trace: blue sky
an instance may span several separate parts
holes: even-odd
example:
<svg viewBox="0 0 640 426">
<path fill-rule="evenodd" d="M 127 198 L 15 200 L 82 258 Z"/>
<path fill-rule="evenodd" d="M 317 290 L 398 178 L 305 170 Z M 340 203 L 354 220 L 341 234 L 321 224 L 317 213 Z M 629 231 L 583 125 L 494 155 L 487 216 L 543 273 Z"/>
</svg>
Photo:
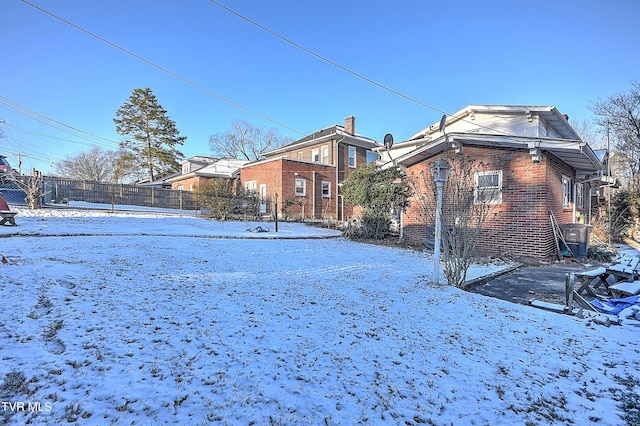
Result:
<svg viewBox="0 0 640 426">
<path fill-rule="evenodd" d="M 79 0 L 28 0 L 33 4 L 201 86 L 195 87 L 69 25 L 20 0 L 3 0 L 0 4 L 0 116 L 0 128 L 6 137 L 0 140 L 0 150 L 15 168 L 22 153 L 22 169 L 26 174 L 34 167 L 47 173 L 57 161 L 95 145 L 114 150 L 121 139 L 113 123 L 115 112 L 136 88 L 150 87 L 187 140 L 182 148 L 184 155 L 210 155 L 209 136 L 229 129 L 232 121 L 239 118 L 260 127 L 279 127 L 280 134 L 294 139 L 334 124 L 342 124 L 346 116 L 356 115 L 356 132 L 380 141 L 391 132 L 397 142 L 438 121 L 443 112 L 452 113 L 470 104 L 508 104 L 553 105 L 574 120 L 591 118 L 590 103 L 631 87 L 631 81 L 640 80 L 640 25 L 640 3 L 634 0 L 592 1 L 457 1 L 453 3 L 406 0 L 388 2 L 363 0 L 310 2 L 287 0 L 218 1 L 236 12 L 337 63 L 429 106 L 421 105 L 388 92 L 331 65 L 271 35 L 209 1 L 117 0 L 98 2 Z M 213 93 L 243 106 L 246 110 L 224 100 Z M 60 123 L 87 133 L 70 130 Z"/>
</svg>

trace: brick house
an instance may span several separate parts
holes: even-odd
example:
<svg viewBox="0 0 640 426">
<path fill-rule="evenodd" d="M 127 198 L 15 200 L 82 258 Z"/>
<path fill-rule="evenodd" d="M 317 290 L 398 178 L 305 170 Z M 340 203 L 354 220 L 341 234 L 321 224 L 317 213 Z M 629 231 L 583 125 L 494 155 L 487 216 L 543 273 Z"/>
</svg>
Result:
<svg viewBox="0 0 640 426">
<path fill-rule="evenodd" d="M 260 201 L 260 213 L 265 214 L 273 214 L 276 193 L 278 198 L 278 213 L 280 217 L 283 207 L 290 217 L 296 219 L 329 219 L 344 220 L 352 216 L 352 208 L 345 204 L 339 192 L 340 183 L 354 170 L 362 164 L 367 164 L 378 159 L 378 154 L 372 150 L 380 145 L 375 141 L 355 133 L 355 116 L 346 117 L 344 126 L 336 125 L 322 129 L 283 147 L 264 154 L 264 159 L 244 165 L 240 168 L 241 182 L 245 189 L 257 191 Z"/>
<path fill-rule="evenodd" d="M 391 148 L 391 157 L 381 150 L 385 162 L 396 165 L 405 171 L 408 179 L 427 175 L 418 192 L 433 190 L 430 167 L 437 158 L 464 159 L 471 171 L 468 184 L 474 193 L 474 204 L 481 204 L 483 194 L 489 194 L 493 217 L 483 227 L 479 254 L 492 255 L 508 255 L 525 260 L 550 258 L 557 254 L 556 238 L 551 223 L 551 214 L 559 224 L 590 223 L 592 211 L 592 194 L 603 182 L 602 163 L 590 146 L 582 140 L 568 122 L 568 117 L 551 106 L 505 106 L 471 105 L 446 118 L 444 129 L 436 123 Z M 414 194 L 401 219 L 402 237 L 415 243 L 424 243 L 434 228 Z M 444 204 L 448 203 L 445 185 Z"/>
<path fill-rule="evenodd" d="M 218 178 L 240 180 L 239 168 L 249 161 L 226 158 L 220 158 L 204 156 L 195 156 L 180 162 L 182 172 L 166 180 L 170 184 L 172 189 L 192 191 L 199 185 L 211 179 Z"/>
</svg>

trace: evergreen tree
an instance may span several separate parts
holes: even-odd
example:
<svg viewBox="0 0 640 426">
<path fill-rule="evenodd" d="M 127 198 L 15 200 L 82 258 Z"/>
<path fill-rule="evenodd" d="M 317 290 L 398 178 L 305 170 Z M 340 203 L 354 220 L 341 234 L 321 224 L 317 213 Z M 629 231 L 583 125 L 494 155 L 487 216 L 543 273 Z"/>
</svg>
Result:
<svg viewBox="0 0 640 426">
<path fill-rule="evenodd" d="M 144 89 L 134 89 L 128 100 L 116 112 L 114 120 L 116 127 L 116 132 L 126 138 L 120 145 L 123 154 L 133 159 L 141 170 L 146 170 L 150 181 L 169 172 L 178 170 L 179 162 L 185 157 L 176 147 L 184 143 L 186 137 L 180 136 L 175 123 L 167 115 L 167 111 L 162 108 L 149 87 Z"/>
<path fill-rule="evenodd" d="M 381 170 L 373 162 L 368 165 L 362 165 L 354 171 L 343 181 L 340 191 L 346 201 L 352 205 L 362 207 L 361 220 L 361 229 L 353 236 L 361 236 L 367 238 L 382 239 L 389 228 L 391 221 L 391 212 L 403 207 L 409 191 L 408 185 L 402 179 L 401 172 L 395 167 Z"/>
</svg>

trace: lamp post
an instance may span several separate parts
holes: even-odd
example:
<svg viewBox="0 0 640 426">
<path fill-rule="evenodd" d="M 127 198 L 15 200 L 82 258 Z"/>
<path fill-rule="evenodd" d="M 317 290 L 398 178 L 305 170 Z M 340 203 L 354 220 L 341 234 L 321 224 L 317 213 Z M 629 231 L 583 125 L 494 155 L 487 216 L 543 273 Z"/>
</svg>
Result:
<svg viewBox="0 0 640 426">
<path fill-rule="evenodd" d="M 431 171 L 433 179 L 437 186 L 436 213 L 435 233 L 434 256 L 434 273 L 435 283 L 439 284 L 440 268 L 441 242 L 442 212 L 443 194 L 442 196 L 444 183 L 448 180 L 451 167 L 445 158 L 438 158 L 431 166 Z"/>
</svg>

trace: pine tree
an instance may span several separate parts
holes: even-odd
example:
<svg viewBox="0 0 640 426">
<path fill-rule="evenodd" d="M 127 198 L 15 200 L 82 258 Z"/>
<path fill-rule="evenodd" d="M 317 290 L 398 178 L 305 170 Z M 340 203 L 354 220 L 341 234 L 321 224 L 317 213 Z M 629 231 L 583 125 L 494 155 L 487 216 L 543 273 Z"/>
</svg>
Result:
<svg viewBox="0 0 640 426">
<path fill-rule="evenodd" d="M 185 156 L 175 147 L 184 143 L 186 137 L 180 136 L 175 123 L 167 115 L 167 111 L 163 109 L 150 88 L 134 89 L 131 96 L 116 112 L 114 120 L 116 127 L 116 132 L 126 138 L 120 145 L 122 152 L 134 160 L 140 169 L 148 171 L 148 178 L 152 181 L 157 177 L 172 171 L 178 170 L 179 162 Z"/>
</svg>

